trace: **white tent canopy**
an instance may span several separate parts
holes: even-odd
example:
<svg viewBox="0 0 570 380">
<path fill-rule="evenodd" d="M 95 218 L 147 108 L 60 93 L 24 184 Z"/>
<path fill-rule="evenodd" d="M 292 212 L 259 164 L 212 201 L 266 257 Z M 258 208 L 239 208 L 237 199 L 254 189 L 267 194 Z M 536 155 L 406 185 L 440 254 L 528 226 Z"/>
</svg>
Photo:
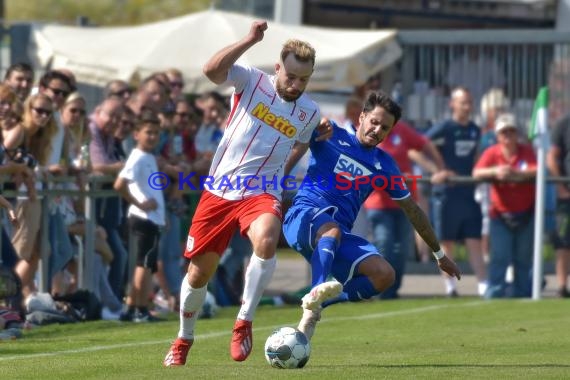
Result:
<svg viewBox="0 0 570 380">
<path fill-rule="evenodd" d="M 112 79 L 130 80 L 134 75 L 145 76 L 153 72 L 175 67 L 183 72 L 187 84 L 186 91 L 199 93 L 215 88 L 202 73 L 202 66 L 216 51 L 246 35 L 254 18 L 238 14 L 213 10 L 209 10 L 159 22 L 133 27 L 94 28 L 49 25 L 35 25 L 32 32 L 34 53 L 40 64 L 58 68 L 68 68 L 76 74 L 78 81 L 102 86 Z M 401 50 L 395 38 L 395 31 L 362 31 L 287 25 L 269 22 L 269 27 L 263 40 L 245 53 L 239 61 L 273 72 L 282 45 L 288 38 L 296 38 L 308 41 L 316 48 L 317 56 L 315 72 L 311 80 L 310 90 L 330 90 L 364 83 L 367 78 L 395 62 L 401 55 Z"/>
</svg>

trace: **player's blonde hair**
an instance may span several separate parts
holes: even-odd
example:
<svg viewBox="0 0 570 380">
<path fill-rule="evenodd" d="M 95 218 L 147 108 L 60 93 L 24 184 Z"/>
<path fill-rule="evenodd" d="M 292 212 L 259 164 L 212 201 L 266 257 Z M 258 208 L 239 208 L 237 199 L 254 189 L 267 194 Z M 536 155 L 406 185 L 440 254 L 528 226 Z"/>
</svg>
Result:
<svg viewBox="0 0 570 380">
<path fill-rule="evenodd" d="M 281 60 L 283 63 L 289 54 L 294 54 L 295 58 L 299 61 L 304 62 L 311 62 L 313 67 L 315 63 L 316 54 L 315 49 L 308 43 L 300 40 L 294 39 L 290 39 L 284 43 L 281 53 Z"/>
</svg>

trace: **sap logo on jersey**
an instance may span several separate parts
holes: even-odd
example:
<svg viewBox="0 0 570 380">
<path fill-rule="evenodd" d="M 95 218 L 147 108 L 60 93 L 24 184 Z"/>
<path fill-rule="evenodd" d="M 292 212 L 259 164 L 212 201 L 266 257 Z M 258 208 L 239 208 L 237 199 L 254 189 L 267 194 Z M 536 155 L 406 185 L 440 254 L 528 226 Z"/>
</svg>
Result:
<svg viewBox="0 0 570 380">
<path fill-rule="evenodd" d="M 334 169 L 334 173 L 349 173 L 352 175 L 346 177 L 352 179 L 358 177 L 371 175 L 373 173 L 362 165 L 353 159 L 341 153 Z"/>
<path fill-rule="evenodd" d="M 297 130 L 290 122 L 290 121 L 269 111 L 269 107 L 261 102 L 259 102 L 252 111 L 252 115 L 278 131 L 286 136 L 290 138 L 296 135 Z"/>
</svg>

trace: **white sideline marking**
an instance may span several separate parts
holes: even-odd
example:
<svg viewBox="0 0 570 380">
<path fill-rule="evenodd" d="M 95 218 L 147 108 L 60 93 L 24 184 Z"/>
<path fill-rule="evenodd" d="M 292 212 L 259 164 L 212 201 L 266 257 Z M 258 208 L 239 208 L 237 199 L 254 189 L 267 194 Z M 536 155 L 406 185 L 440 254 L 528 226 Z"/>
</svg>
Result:
<svg viewBox="0 0 570 380">
<path fill-rule="evenodd" d="M 58 351 L 46 353 L 39 353 L 27 355 L 19 355 L 0 357 L 0 362 L 21 359 L 31 359 L 35 358 L 59 356 L 65 355 L 116 349 L 120 349 L 145 345 L 168 344 L 172 342 L 172 338 L 168 340 L 161 340 L 120 344 L 98 346 L 94 346 L 83 348 L 70 350 Z M 482 301 L 475 301 L 457 305 L 449 304 L 428 306 L 424 307 L 380 313 L 370 314 L 360 316 L 342 317 L 335 317 L 323 319 L 319 324 L 331 322 L 352 320 L 377 319 L 409 314 L 413 314 L 427 312 L 446 308 L 461 307 L 466 307 L 477 306 L 481 304 L 488 304 L 488 302 Z M 215 338 L 231 334 L 227 331 L 197 335 L 195 339 L 206 339 Z M 275 326 L 263 326 L 265 327 L 254 328 L 253 331 L 262 331 L 275 329 Z M 296 324 L 297 322 L 291 323 Z"/>
</svg>

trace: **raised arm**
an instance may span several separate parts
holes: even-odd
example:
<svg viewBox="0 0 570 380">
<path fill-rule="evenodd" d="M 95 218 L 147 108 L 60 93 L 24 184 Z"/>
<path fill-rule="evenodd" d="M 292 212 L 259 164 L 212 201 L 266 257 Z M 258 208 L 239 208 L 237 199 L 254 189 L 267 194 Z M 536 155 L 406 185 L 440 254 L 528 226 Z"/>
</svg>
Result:
<svg viewBox="0 0 570 380">
<path fill-rule="evenodd" d="M 264 32 L 268 27 L 266 21 L 254 21 L 248 34 L 240 40 L 222 49 L 213 55 L 203 67 L 203 72 L 210 80 L 216 84 L 221 84 L 226 81 L 229 69 L 239 58 L 243 54 L 251 47 L 264 38 Z"/>
<path fill-rule="evenodd" d="M 402 200 L 397 201 L 400 207 L 405 213 L 417 232 L 432 250 L 437 259 L 437 263 L 439 268 L 451 276 L 455 276 L 457 279 L 461 279 L 461 274 L 455 262 L 447 257 L 441 250 L 439 242 L 433 229 L 426 215 L 410 196 Z"/>
</svg>

